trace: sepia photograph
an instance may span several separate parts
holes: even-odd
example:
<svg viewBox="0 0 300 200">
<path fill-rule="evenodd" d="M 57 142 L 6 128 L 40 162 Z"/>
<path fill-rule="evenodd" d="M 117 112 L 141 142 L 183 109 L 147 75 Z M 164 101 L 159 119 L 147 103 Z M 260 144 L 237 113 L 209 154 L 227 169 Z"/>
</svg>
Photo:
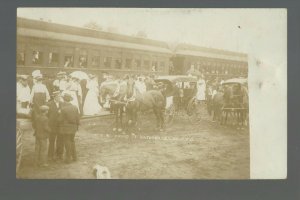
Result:
<svg viewBox="0 0 300 200">
<path fill-rule="evenodd" d="M 16 45 L 16 135 L 16 178 L 21 179 L 223 179 L 286 178 L 286 111 L 287 91 L 286 87 L 287 53 L 287 13 L 285 9 L 259 9 L 127 8 L 17 8 Z M 274 114 L 271 110 L 275 107 L 282 114 Z M 268 120 L 273 123 L 264 123 Z"/>
</svg>

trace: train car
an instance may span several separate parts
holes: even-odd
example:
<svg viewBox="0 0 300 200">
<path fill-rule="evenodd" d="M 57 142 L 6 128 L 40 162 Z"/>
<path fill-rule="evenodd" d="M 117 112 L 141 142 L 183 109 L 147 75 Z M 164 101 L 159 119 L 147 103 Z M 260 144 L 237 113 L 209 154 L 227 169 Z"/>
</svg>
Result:
<svg viewBox="0 0 300 200">
<path fill-rule="evenodd" d="M 39 20 L 34 20 L 22 18 L 17 18 L 17 73 L 22 74 L 31 74 L 32 70 L 40 69 L 43 73 L 51 76 L 62 70 L 68 72 L 79 70 L 98 75 L 105 71 L 114 74 L 121 74 L 128 73 L 135 74 L 144 73 L 142 74 L 155 73 L 161 75 L 168 74 L 169 63 L 172 52 L 166 43 L 159 41 L 129 36 L 113 33 L 95 30 L 52 23 Z"/>
<path fill-rule="evenodd" d="M 186 74 L 192 65 L 194 65 L 194 68 L 205 75 L 207 79 L 212 79 L 218 77 L 225 80 L 230 78 L 239 77 L 247 77 L 248 69 L 248 61 L 247 54 L 240 53 L 222 50 L 202 47 L 197 46 L 193 45 L 184 44 L 180 44 L 175 48 L 173 57 L 171 59 L 173 68 L 170 73 L 173 74 Z"/>
</svg>

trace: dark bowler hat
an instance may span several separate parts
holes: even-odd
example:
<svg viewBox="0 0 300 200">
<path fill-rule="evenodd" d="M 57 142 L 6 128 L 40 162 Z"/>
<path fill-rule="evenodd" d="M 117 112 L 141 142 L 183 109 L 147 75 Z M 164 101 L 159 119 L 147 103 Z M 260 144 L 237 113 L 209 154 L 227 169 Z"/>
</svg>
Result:
<svg viewBox="0 0 300 200">
<path fill-rule="evenodd" d="M 69 102 L 73 100 L 73 98 L 70 94 L 66 93 L 65 93 L 63 97 L 64 101 Z"/>
<path fill-rule="evenodd" d="M 59 95 L 60 95 L 60 91 L 54 91 L 53 93 L 52 91 L 52 96 L 55 97 Z"/>
</svg>

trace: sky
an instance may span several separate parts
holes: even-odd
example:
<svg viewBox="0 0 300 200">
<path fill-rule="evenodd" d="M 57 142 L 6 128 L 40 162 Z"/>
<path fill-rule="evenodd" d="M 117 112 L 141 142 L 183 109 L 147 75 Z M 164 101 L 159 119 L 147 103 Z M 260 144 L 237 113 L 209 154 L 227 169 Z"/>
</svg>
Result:
<svg viewBox="0 0 300 200">
<path fill-rule="evenodd" d="M 181 9 L 121 8 L 19 8 L 16 16 L 33 19 L 42 19 L 46 21 L 50 20 L 55 23 L 63 24 L 82 27 L 89 22 L 93 21 L 102 26 L 106 31 L 108 27 L 116 28 L 120 34 L 132 35 L 140 31 L 146 32 L 148 38 L 159 40 L 174 44 L 179 43 L 185 43 L 246 53 L 274 63 L 282 62 L 286 60 L 287 26 L 286 9 Z"/>
</svg>

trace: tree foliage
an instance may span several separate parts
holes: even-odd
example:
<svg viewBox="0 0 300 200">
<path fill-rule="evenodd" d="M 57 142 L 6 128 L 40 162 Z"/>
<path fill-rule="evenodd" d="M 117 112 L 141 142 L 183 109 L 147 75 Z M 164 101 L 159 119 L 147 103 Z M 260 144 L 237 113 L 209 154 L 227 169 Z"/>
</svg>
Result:
<svg viewBox="0 0 300 200">
<path fill-rule="evenodd" d="M 103 27 L 96 22 L 94 21 L 90 21 L 92 22 L 88 22 L 88 23 L 84 25 L 84 27 L 95 30 L 102 31 L 103 29 Z"/>
</svg>

